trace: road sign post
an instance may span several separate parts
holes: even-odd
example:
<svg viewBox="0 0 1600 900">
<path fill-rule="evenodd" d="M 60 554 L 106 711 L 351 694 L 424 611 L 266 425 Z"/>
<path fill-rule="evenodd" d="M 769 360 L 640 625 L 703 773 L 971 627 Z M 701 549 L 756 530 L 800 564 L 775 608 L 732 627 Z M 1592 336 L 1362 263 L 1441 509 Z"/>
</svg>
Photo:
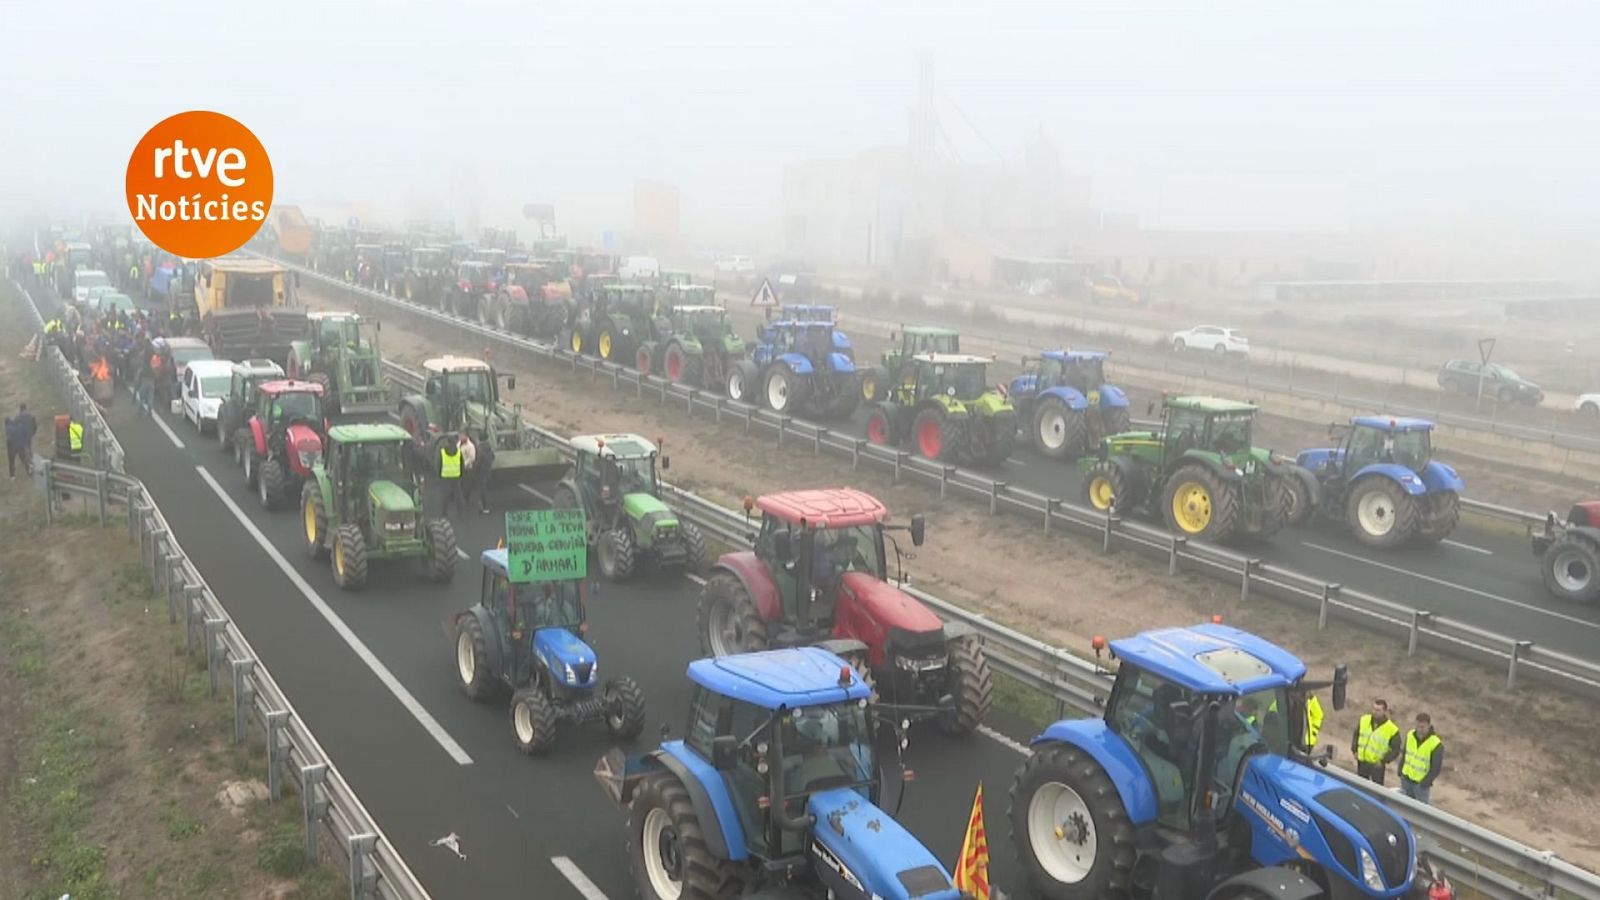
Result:
<svg viewBox="0 0 1600 900">
<path fill-rule="evenodd" d="M 762 282 L 752 297 L 750 305 L 756 308 L 762 308 L 770 311 L 778 306 L 778 299 L 769 279 L 763 278 Z"/>
<path fill-rule="evenodd" d="M 514 583 L 581 579 L 586 577 L 588 552 L 583 510 L 579 509 L 510 510 L 506 514 L 507 564 L 509 580 Z"/>
</svg>

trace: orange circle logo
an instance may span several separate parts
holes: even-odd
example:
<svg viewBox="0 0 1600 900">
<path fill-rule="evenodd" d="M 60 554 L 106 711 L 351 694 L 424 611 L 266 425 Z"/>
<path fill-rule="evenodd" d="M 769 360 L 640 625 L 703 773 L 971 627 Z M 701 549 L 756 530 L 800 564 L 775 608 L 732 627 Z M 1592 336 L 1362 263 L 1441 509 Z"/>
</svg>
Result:
<svg viewBox="0 0 1600 900">
<path fill-rule="evenodd" d="M 233 252 L 249 241 L 264 223 L 273 198 L 273 173 L 268 155 L 256 136 L 240 122 L 220 113 L 200 110 L 179 113 L 158 123 L 145 134 L 134 149 L 126 170 L 126 193 L 130 213 L 143 234 L 162 250 L 186 258 L 210 258 Z"/>
</svg>

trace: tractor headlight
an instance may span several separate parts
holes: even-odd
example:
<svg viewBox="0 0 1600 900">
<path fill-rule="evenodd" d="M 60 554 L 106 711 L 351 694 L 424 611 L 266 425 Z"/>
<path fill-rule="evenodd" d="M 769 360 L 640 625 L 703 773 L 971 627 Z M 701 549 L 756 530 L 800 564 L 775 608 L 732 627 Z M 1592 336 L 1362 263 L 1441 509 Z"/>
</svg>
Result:
<svg viewBox="0 0 1600 900">
<path fill-rule="evenodd" d="M 568 684 L 577 684 L 577 677 L 571 664 L 567 662 L 564 666 L 564 671 L 565 679 Z"/>
<path fill-rule="evenodd" d="M 320 452 L 316 450 L 298 450 L 298 458 L 301 466 L 306 469 L 310 469 L 318 460 L 320 456 Z"/>
<path fill-rule="evenodd" d="M 948 660 L 944 655 L 923 658 L 895 657 L 895 666 L 910 673 L 918 673 L 937 670 L 943 668 Z"/>
<path fill-rule="evenodd" d="M 385 533 L 396 534 L 410 531 L 414 526 L 414 516 L 408 512 L 386 516 L 383 522 L 383 529 Z"/>
<path fill-rule="evenodd" d="M 1366 849 L 1362 848 L 1359 853 L 1362 880 L 1367 888 L 1377 891 L 1381 891 L 1387 889 L 1380 872 L 1374 859 Z"/>
</svg>

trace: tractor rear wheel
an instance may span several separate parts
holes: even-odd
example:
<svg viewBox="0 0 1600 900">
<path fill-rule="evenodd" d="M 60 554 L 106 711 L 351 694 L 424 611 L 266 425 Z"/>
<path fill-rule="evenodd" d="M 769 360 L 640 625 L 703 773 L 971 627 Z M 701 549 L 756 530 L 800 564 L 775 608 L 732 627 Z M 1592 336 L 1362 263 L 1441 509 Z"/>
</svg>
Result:
<svg viewBox="0 0 1600 900">
<path fill-rule="evenodd" d="M 1238 520 L 1240 496 L 1237 485 L 1225 482 L 1209 469 L 1200 464 L 1180 465 L 1167 480 L 1163 493 L 1163 509 L 1169 529 L 1190 538 L 1219 543 L 1233 536 Z"/>
<path fill-rule="evenodd" d="M 528 755 L 543 755 L 554 745 L 557 728 L 557 716 L 552 702 L 537 686 L 518 689 L 513 696 L 510 709 L 510 714 L 513 736 L 519 750 Z"/>
<path fill-rule="evenodd" d="M 943 410 L 937 407 L 932 407 L 917 414 L 912 424 L 912 439 L 915 452 L 924 458 L 935 461 L 943 460 L 953 454 L 954 448 L 948 426 L 948 420 Z"/>
<path fill-rule="evenodd" d="M 1064 459 L 1083 454 L 1086 448 L 1088 432 L 1087 423 L 1083 411 L 1071 409 L 1066 402 L 1057 397 L 1051 396 L 1042 399 L 1038 404 L 1033 418 L 1032 429 L 1033 443 L 1040 454 L 1053 459 Z"/>
<path fill-rule="evenodd" d="M 622 341 L 620 333 L 615 327 L 613 323 L 608 320 L 600 325 L 597 335 L 595 348 L 599 357 L 606 361 L 613 361 L 622 349 Z"/>
<path fill-rule="evenodd" d="M 1441 541 L 1450 535 L 1458 523 L 1460 510 L 1459 495 L 1453 491 L 1443 491 L 1424 495 L 1421 499 L 1420 521 L 1416 536 L 1419 541 L 1434 543 Z"/>
<path fill-rule="evenodd" d="M 670 771 L 659 771 L 644 776 L 636 789 L 630 805 L 627 848 L 632 872 L 639 895 L 644 900 L 731 900 L 739 894 L 744 884 L 739 864 L 712 855 L 705 842 L 703 829 L 686 788 L 678 776 Z"/>
<path fill-rule="evenodd" d="M 681 375 L 677 380 L 682 383 L 696 387 L 707 387 L 703 383 L 706 376 L 706 370 L 704 354 L 693 354 L 685 351 Z"/>
<path fill-rule="evenodd" d="M 680 343 L 674 341 L 667 346 L 664 358 L 664 375 L 672 383 L 686 382 L 687 356 Z"/>
<path fill-rule="evenodd" d="M 700 530 L 692 523 L 680 520 L 680 534 L 685 550 L 684 570 L 695 573 L 704 567 L 706 560 L 706 547 L 704 537 Z"/>
<path fill-rule="evenodd" d="M 326 512 L 320 487 L 315 478 L 307 480 L 302 490 L 301 507 L 305 540 L 308 554 L 314 559 L 320 560 L 326 558 L 328 554 L 327 530 L 328 526 Z"/>
<path fill-rule="evenodd" d="M 1355 538 L 1368 546 L 1385 549 L 1400 546 L 1410 539 L 1415 532 L 1418 521 L 1418 503 L 1396 481 L 1382 476 L 1368 476 L 1357 481 L 1349 491 L 1346 509 L 1346 517 Z"/>
<path fill-rule="evenodd" d="M 750 398 L 750 393 L 757 385 L 759 378 L 759 371 L 755 365 L 748 360 L 737 360 L 729 369 L 726 386 L 726 393 L 729 398 L 736 401 L 748 402 Z"/>
<path fill-rule="evenodd" d="M 259 471 L 256 479 L 258 498 L 261 506 L 267 510 L 275 510 L 281 501 L 284 493 L 286 476 L 280 461 L 274 458 L 269 458 L 260 462 Z"/>
<path fill-rule="evenodd" d="M 885 409 L 878 407 L 873 410 L 869 417 L 866 427 L 866 437 L 869 443 L 877 445 L 890 445 L 894 439 L 891 420 Z"/>
<path fill-rule="evenodd" d="M 652 357 L 651 348 L 647 345 L 641 345 L 636 352 L 635 367 L 640 374 L 648 376 L 652 374 Z"/>
<path fill-rule="evenodd" d="M 324 372 L 311 372 L 307 378 L 311 382 L 321 387 L 323 392 L 324 404 L 330 416 L 337 416 L 340 412 L 339 396 L 333 385 L 328 374 Z"/>
<path fill-rule="evenodd" d="M 636 564 L 636 546 L 631 529 L 626 523 L 622 526 L 599 534 L 598 549 L 598 559 L 602 573 L 608 580 L 621 581 L 628 579 L 633 574 Z"/>
<path fill-rule="evenodd" d="M 434 581 L 444 583 L 453 579 L 459 557 L 457 541 L 451 523 L 446 519 L 441 518 L 427 521 L 426 532 L 428 576 Z"/>
<path fill-rule="evenodd" d="M 980 645 L 971 636 L 963 636 L 949 642 L 949 691 L 955 699 L 956 707 L 954 717 L 940 717 L 939 724 L 942 731 L 948 734 L 967 734 L 983 723 L 992 704 L 993 684 L 992 672 Z"/>
<path fill-rule="evenodd" d="M 791 414 L 804 403 L 806 393 L 804 380 L 785 363 L 780 362 L 772 366 L 767 372 L 763 386 L 763 397 L 768 408 L 781 414 Z"/>
<path fill-rule="evenodd" d="M 1292 526 L 1299 526 L 1308 520 L 1314 510 L 1311 488 L 1305 477 L 1297 471 L 1291 473 L 1287 479 L 1288 499 L 1288 509 L 1285 523 Z"/>
<path fill-rule="evenodd" d="M 494 673 L 490 670 L 485 638 L 477 617 L 469 613 L 461 615 L 456 621 L 456 677 L 459 686 L 468 697 L 474 700 L 480 700 L 489 696 L 497 686 Z"/>
<path fill-rule="evenodd" d="M 344 524 L 337 530 L 333 550 L 333 567 L 335 580 L 340 589 L 353 590 L 363 587 L 367 578 L 367 550 L 364 538 L 358 526 L 353 524 Z"/>
<path fill-rule="evenodd" d="M 1068 744 L 1046 744 L 1037 749 L 1017 772 L 1010 791 L 1008 812 L 1014 849 L 1034 889 L 1048 900 L 1097 900 L 1127 897 L 1135 858 L 1136 834 L 1115 786 L 1102 767 L 1084 752 Z"/>
<path fill-rule="evenodd" d="M 698 602 L 699 632 L 702 652 L 717 657 L 764 650 L 768 647 L 767 625 L 761 618 L 751 597 L 737 576 L 728 571 L 719 571 L 707 579 Z"/>
<path fill-rule="evenodd" d="M 645 702 L 641 689 L 631 678 L 624 676 L 607 681 L 602 690 L 602 698 L 605 709 L 605 723 L 611 737 L 620 740 L 633 740 L 642 732 L 646 717 Z"/>
<path fill-rule="evenodd" d="M 1132 430 L 1131 416 L 1127 406 L 1117 407 L 1101 408 L 1101 416 L 1103 433 L 1109 435 L 1125 433 Z"/>
<path fill-rule="evenodd" d="M 1560 599 L 1573 602 L 1592 603 L 1600 598 L 1600 548 L 1586 536 L 1569 533 L 1551 545 L 1541 558 L 1541 572 L 1544 583 L 1550 593 Z"/>
</svg>

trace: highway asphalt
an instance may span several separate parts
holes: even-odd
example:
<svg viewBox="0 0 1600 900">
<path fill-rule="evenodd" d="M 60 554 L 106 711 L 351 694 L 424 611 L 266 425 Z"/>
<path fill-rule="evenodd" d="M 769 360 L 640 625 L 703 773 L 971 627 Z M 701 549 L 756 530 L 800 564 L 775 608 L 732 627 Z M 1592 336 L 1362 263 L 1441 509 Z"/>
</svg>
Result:
<svg viewBox="0 0 1600 900">
<path fill-rule="evenodd" d="M 623 898 L 634 894 L 625 855 L 625 815 L 610 804 L 590 775 L 597 758 L 613 745 L 601 727 L 565 730 L 548 758 L 525 758 L 512 743 L 506 700 L 474 704 L 455 687 L 446 618 L 476 601 L 482 581 L 476 553 L 502 538 L 504 509 L 534 507 L 540 500 L 524 487 L 510 486 L 495 497 L 495 515 L 455 515 L 459 544 L 468 555 L 448 586 L 422 582 L 409 563 L 374 564 L 371 584 L 361 593 L 338 590 L 328 564 L 305 553 L 297 510 L 264 511 L 216 440 L 174 416 L 140 417 L 122 392 L 106 416 L 127 453 L 127 470 L 143 480 L 202 574 L 338 767 L 430 892 L 437 898 L 529 896 Z M 1011 894 L 1026 894 L 1004 824 L 1007 791 L 1030 727 L 999 712 L 986 733 L 951 739 L 930 728 L 914 727 L 904 763 L 915 772 L 899 816 L 948 866 L 955 862 L 974 788 L 984 782 L 994 882 Z M 632 675 L 645 689 L 649 714 L 645 733 L 630 750 L 652 746 L 663 723 L 681 735 L 690 699 L 683 668 L 697 653 L 693 616 L 698 586 L 681 577 L 658 576 L 623 585 L 603 584 L 591 606 L 591 639 L 607 672 Z M 437 843 L 453 833 L 465 858 Z M 886 805 L 893 809 L 898 783 L 886 787 Z"/>
</svg>

